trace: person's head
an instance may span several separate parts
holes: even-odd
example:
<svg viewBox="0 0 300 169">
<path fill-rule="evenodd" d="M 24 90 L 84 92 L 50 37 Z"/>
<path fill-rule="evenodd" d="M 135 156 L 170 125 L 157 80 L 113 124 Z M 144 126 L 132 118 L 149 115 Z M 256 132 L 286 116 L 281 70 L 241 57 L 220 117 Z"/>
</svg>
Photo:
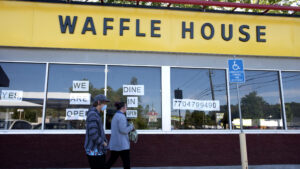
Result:
<svg viewBox="0 0 300 169">
<path fill-rule="evenodd" d="M 117 102 L 116 101 L 115 106 L 117 110 L 122 112 L 125 113 L 127 109 L 126 104 L 125 102 Z"/>
<path fill-rule="evenodd" d="M 97 107 L 96 108 L 100 113 L 100 111 L 104 111 L 107 107 L 107 103 L 111 101 L 107 99 L 106 96 L 105 96 L 101 94 L 94 97 L 93 107 Z"/>
</svg>

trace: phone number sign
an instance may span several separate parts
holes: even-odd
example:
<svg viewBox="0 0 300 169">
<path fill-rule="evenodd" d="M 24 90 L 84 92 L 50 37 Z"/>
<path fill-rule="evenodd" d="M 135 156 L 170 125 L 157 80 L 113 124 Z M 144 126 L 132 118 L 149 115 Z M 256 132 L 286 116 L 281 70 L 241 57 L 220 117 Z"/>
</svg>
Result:
<svg viewBox="0 0 300 169">
<path fill-rule="evenodd" d="M 191 110 L 208 111 L 220 111 L 220 105 L 219 100 L 201 100 L 183 99 L 173 99 L 173 109 L 186 110 Z"/>
</svg>

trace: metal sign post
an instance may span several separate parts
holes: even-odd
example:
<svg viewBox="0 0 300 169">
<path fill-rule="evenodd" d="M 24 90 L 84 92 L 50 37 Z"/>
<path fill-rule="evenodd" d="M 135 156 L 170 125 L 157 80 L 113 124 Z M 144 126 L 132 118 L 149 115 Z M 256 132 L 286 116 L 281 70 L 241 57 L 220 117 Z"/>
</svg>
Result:
<svg viewBox="0 0 300 169">
<path fill-rule="evenodd" d="M 237 92 L 238 106 L 240 121 L 240 125 L 241 133 L 243 133 L 243 123 L 241 109 L 240 99 L 239 90 L 239 85 L 240 84 L 236 83 Z"/>
<path fill-rule="evenodd" d="M 239 135 L 240 143 L 241 161 L 242 165 L 242 169 L 248 169 L 247 147 L 246 144 L 246 138 L 245 134 L 243 130 L 243 123 L 241 109 L 240 97 L 239 90 L 239 83 L 244 83 L 245 81 L 245 75 L 243 65 L 243 60 L 237 59 L 234 55 L 234 59 L 228 60 L 229 71 L 230 83 L 236 83 L 237 94 L 238 104 L 238 108 L 240 120 L 240 126 L 241 132 Z"/>
</svg>

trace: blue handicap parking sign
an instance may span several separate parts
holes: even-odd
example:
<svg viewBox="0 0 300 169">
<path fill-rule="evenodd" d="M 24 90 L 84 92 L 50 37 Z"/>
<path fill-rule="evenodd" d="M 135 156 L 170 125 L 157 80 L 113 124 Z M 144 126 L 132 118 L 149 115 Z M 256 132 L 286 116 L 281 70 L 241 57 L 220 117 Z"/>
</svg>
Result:
<svg viewBox="0 0 300 169">
<path fill-rule="evenodd" d="M 232 59 L 228 60 L 229 71 L 229 75 L 230 81 L 232 83 L 244 83 L 245 81 L 245 75 L 243 65 L 243 60 L 239 59 Z"/>
</svg>

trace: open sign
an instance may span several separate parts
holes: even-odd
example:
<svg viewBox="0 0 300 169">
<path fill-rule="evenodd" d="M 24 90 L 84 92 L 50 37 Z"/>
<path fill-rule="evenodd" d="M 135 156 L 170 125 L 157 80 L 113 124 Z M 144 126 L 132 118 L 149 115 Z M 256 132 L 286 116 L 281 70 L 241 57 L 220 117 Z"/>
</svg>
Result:
<svg viewBox="0 0 300 169">
<path fill-rule="evenodd" d="M 88 109 L 66 109 L 66 115 L 65 120 L 86 120 L 86 116 Z"/>
</svg>

